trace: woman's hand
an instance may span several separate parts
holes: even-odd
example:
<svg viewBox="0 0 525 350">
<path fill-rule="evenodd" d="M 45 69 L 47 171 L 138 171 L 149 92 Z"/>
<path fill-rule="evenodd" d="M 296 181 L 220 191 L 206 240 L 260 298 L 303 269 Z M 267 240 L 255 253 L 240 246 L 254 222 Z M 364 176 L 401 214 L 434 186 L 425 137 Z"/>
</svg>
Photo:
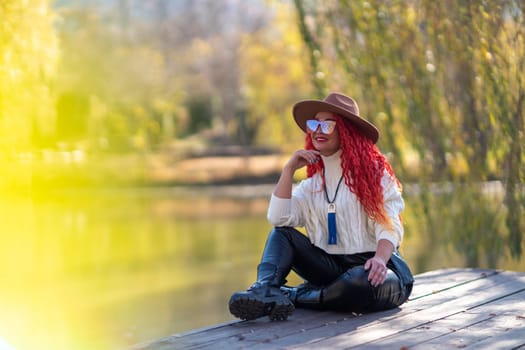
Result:
<svg viewBox="0 0 525 350">
<path fill-rule="evenodd" d="M 384 283 L 388 272 L 385 261 L 381 257 L 375 256 L 367 261 L 364 266 L 365 270 L 369 270 L 369 275 L 368 279 L 372 285 L 372 286 L 376 287 Z"/>
<path fill-rule="evenodd" d="M 284 167 L 278 182 L 274 190 L 273 194 L 280 198 L 291 198 L 292 193 L 293 179 L 294 174 L 296 170 L 301 168 L 307 165 L 315 162 L 319 160 L 319 152 L 314 150 L 303 150 L 305 149 L 295 151 Z"/>
<path fill-rule="evenodd" d="M 320 155 L 319 151 L 313 150 L 306 150 L 302 149 L 294 152 L 293 154 L 285 166 L 289 168 L 293 171 L 295 171 L 309 164 L 312 164 L 319 161 L 319 155 Z"/>
<path fill-rule="evenodd" d="M 389 241 L 385 239 L 380 239 L 378 243 L 377 249 L 374 257 L 366 261 L 364 268 L 369 271 L 369 275 L 368 279 L 372 285 L 372 286 L 376 287 L 384 283 L 388 272 L 388 268 L 386 267 L 386 263 L 390 258 L 394 250 L 394 245 Z"/>
</svg>

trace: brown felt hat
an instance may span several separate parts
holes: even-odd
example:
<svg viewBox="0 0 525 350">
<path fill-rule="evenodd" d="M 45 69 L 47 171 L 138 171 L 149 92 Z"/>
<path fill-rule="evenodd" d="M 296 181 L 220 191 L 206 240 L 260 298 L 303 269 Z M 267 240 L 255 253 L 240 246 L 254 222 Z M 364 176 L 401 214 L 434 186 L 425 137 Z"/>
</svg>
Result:
<svg viewBox="0 0 525 350">
<path fill-rule="evenodd" d="M 323 100 L 305 100 L 297 102 L 293 108 L 293 115 L 296 122 L 301 129 L 306 133 L 306 120 L 313 119 L 318 112 L 333 112 L 348 119 L 357 126 L 360 131 L 367 137 L 376 143 L 379 137 L 378 129 L 372 124 L 360 116 L 358 106 L 354 99 L 339 93 L 331 93 Z"/>
</svg>

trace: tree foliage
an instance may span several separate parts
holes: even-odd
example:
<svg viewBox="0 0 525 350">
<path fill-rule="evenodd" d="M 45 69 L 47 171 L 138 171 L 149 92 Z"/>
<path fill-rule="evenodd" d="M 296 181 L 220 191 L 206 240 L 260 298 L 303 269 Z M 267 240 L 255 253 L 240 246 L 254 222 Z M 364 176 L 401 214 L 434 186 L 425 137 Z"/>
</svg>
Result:
<svg viewBox="0 0 525 350">
<path fill-rule="evenodd" d="M 52 7 L 46 0 L 0 1 L 0 156 L 4 183 L 31 183 L 31 159 L 50 150 L 82 149 L 91 154 L 110 152 L 147 154 L 193 133 L 214 142 L 275 146 L 286 150 L 303 142 L 290 114 L 292 104 L 301 98 L 324 97 L 328 91 L 341 91 L 356 97 L 364 115 L 381 129 L 380 141 L 403 182 L 417 182 L 416 217 L 425 219 L 421 235 L 432 238 L 445 237 L 460 251 L 468 251 L 470 265 L 487 258 L 507 250 L 515 257 L 522 255 L 524 223 L 524 128 L 525 9 L 522 1 L 396 0 L 346 1 L 342 0 L 273 2 L 232 0 L 224 1 L 117 0 L 101 2 L 56 1 Z M 485 182 L 500 179 L 504 190 L 487 197 Z"/>
<path fill-rule="evenodd" d="M 251 131 L 254 143 L 275 146 L 280 146 L 285 148 L 289 145 L 295 147 L 303 142 L 302 133 L 298 132 L 295 123 L 291 117 L 291 106 L 293 102 L 306 98 L 311 95 L 312 86 L 309 82 L 310 73 L 308 69 L 307 52 L 303 46 L 299 31 L 295 25 L 296 17 L 292 7 L 286 4 L 277 4 L 271 7 L 274 13 L 269 24 L 252 33 L 246 33 L 243 37 L 239 52 L 241 73 L 241 87 L 242 97 L 246 111 L 245 124 Z"/>
<path fill-rule="evenodd" d="M 290 119 L 281 117 L 290 114 L 290 105 L 297 99 L 310 95 L 306 55 L 296 27 L 293 9 L 287 4 L 255 2 L 229 1 L 172 2 L 165 0 L 142 1 L 132 0 L 110 1 L 106 3 L 62 0 L 50 7 L 49 3 L 36 1 L 24 7 L 13 2 L 3 2 L 5 59 L 11 59 L 4 66 L 11 77 L 3 79 L 5 95 L 4 101 L 19 99 L 24 95 L 19 90 L 6 88 L 13 75 L 11 66 L 18 65 L 20 74 L 33 77 L 33 81 L 26 80 L 23 91 L 27 95 L 31 89 L 47 100 L 35 104 L 11 103 L 20 109 L 9 113 L 7 106 L 1 109 L 4 113 L 18 116 L 8 120 L 19 123 L 24 132 L 17 132 L 17 139 L 26 138 L 25 144 L 40 149 L 83 150 L 89 153 L 114 152 L 154 151 L 174 140 L 207 130 L 206 135 L 215 141 L 228 143 L 278 145 L 284 142 L 290 143 Z M 28 36 L 39 28 L 40 21 L 49 27 L 32 36 L 34 49 L 11 38 Z M 9 26 L 20 15 L 15 11 L 24 11 L 25 18 L 33 27 Z M 14 146 L 11 135 L 3 139 L 5 145 Z M 15 57 L 10 53 L 16 47 L 21 57 Z M 41 57 L 39 61 L 25 62 L 26 58 Z M 39 117 L 28 116 L 39 112 Z M 10 99 L 7 92 L 16 98 Z"/>
<path fill-rule="evenodd" d="M 2 172 L 0 187 L 16 185 L 25 186 L 31 182 L 30 166 L 32 145 L 38 135 L 42 133 L 50 132 L 55 115 L 53 94 L 50 88 L 55 73 L 59 51 L 57 38 L 53 28 L 54 14 L 50 11 L 48 1 L 44 0 L 30 0 L 23 2 L 15 0 L 0 1 L 0 165 Z"/>
<path fill-rule="evenodd" d="M 177 127 L 177 106 L 182 102 L 181 81 L 172 71 L 172 66 L 168 59 L 168 54 L 161 50 L 159 40 L 154 40 L 150 34 L 151 28 L 138 25 L 130 26 L 130 20 L 126 8 L 114 7 L 113 11 L 105 12 L 98 8 L 71 6 L 57 8 L 61 18 L 57 25 L 62 51 L 60 63 L 61 74 L 57 76 L 56 93 L 59 102 L 63 101 L 67 102 L 60 105 L 60 111 L 65 109 L 70 115 L 58 120 L 84 118 L 87 125 L 82 133 L 74 122 L 57 124 L 55 140 L 63 141 L 69 135 L 75 135 L 76 139 L 69 142 L 79 142 L 89 149 L 104 149 L 112 151 L 122 151 L 154 149 L 164 140 L 174 136 L 175 130 L 170 130 L 171 134 L 164 132 L 168 126 Z M 75 109 L 79 100 L 84 101 L 86 105 L 83 111 Z M 73 100 L 69 96 L 76 96 Z"/>
<path fill-rule="evenodd" d="M 421 212 L 425 215 L 430 236 L 442 234 L 443 210 L 436 209 L 436 204 L 446 206 L 445 202 L 437 203 L 428 195 L 429 181 L 452 182 L 463 188 L 462 195 L 454 199 L 460 203 L 448 217 L 456 224 L 451 229 L 451 239 L 461 251 L 479 252 L 481 242 L 491 235 L 504 239 L 512 255 L 518 258 L 522 250 L 523 212 L 525 206 L 523 189 L 524 177 L 525 113 L 523 107 L 525 84 L 523 77 L 525 61 L 525 5 L 520 1 L 443 1 L 417 0 L 395 1 L 374 0 L 368 1 L 325 1 L 321 3 L 297 0 L 296 7 L 301 16 L 299 24 L 307 32 L 302 35 L 313 54 L 321 58 L 312 66 L 329 81 L 321 95 L 330 90 L 341 90 L 356 97 L 369 119 L 378 125 L 382 132 L 380 146 L 391 151 L 392 162 L 404 179 L 418 181 L 422 189 L 420 198 Z M 478 183 L 498 178 L 504 182 L 504 197 L 499 201 L 501 210 L 492 211 L 490 225 L 480 218 L 488 213 L 483 208 L 494 199 L 483 196 L 483 187 Z M 467 206 L 476 206 L 467 220 L 458 221 Z M 476 263 L 480 258 L 473 258 L 469 263 Z M 491 240 L 487 245 L 497 249 Z M 469 237 L 467 245 L 462 237 Z M 505 211 L 504 219 L 498 214 Z M 507 225 L 498 225 L 503 220 Z"/>
</svg>

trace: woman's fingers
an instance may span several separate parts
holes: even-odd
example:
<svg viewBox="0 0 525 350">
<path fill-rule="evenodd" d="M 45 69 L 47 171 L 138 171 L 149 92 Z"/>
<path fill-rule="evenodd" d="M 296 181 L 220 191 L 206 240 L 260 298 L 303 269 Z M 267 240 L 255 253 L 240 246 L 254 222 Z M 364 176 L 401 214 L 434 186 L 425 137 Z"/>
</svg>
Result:
<svg viewBox="0 0 525 350">
<path fill-rule="evenodd" d="M 380 285 L 385 281 L 388 271 L 388 269 L 383 262 L 378 259 L 373 258 L 368 260 L 365 265 L 365 269 L 369 270 L 369 280 L 372 286 L 376 287 Z"/>
<path fill-rule="evenodd" d="M 384 283 L 385 280 L 387 275 L 387 269 L 383 270 L 377 270 L 377 271 L 374 277 L 371 282 L 371 284 L 375 287 L 376 287 Z"/>
<path fill-rule="evenodd" d="M 319 159 L 319 153 L 318 151 L 310 150 L 301 150 L 300 153 L 301 157 L 307 161 L 307 163 L 312 164 L 318 161 Z"/>
<path fill-rule="evenodd" d="M 297 169 L 304 166 L 308 164 L 312 164 L 318 161 L 319 159 L 319 152 L 314 150 L 297 150 L 293 155 L 291 160 Z"/>
</svg>

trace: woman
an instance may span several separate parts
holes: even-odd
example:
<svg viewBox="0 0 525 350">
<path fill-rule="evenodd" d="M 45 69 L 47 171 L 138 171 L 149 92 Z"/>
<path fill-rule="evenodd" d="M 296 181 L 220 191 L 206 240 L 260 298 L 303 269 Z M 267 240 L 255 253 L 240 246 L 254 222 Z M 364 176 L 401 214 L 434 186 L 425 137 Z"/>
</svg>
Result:
<svg viewBox="0 0 525 350">
<path fill-rule="evenodd" d="M 299 127 L 306 132 L 306 148 L 295 152 L 285 165 L 271 198 L 268 210 L 268 220 L 274 227 L 268 237 L 257 272 L 257 281 L 246 291 L 233 293 L 229 302 L 230 313 L 241 319 L 248 320 L 268 315 L 271 320 L 285 320 L 298 307 L 359 312 L 369 312 L 397 307 L 409 298 L 413 282 L 412 274 L 397 251 L 404 234 L 400 216 L 404 206 L 399 183 L 389 163 L 375 145 L 379 136 L 377 128 L 359 116 L 358 104 L 351 98 L 338 93 L 332 93 L 323 100 L 307 100 L 299 102 L 293 107 L 293 116 Z M 306 281 L 296 288 L 284 286 L 287 276 L 292 269 Z M 294 172 L 306 166 L 307 178 L 292 190 Z M 307 237 L 293 227 L 306 227 Z"/>
</svg>

